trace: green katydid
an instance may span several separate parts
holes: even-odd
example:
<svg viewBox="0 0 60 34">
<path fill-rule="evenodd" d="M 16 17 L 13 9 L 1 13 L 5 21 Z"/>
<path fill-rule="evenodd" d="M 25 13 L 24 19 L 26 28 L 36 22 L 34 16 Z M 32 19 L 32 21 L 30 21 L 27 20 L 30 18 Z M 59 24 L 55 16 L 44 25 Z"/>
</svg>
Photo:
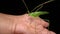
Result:
<svg viewBox="0 0 60 34">
<path fill-rule="evenodd" d="M 49 0 L 50 1 L 44 2 L 45 3 L 40 4 L 37 6 L 31 11 L 31 14 L 24 0 L 22 0 L 22 1 L 25 5 L 27 9 L 27 12 L 28 12 L 29 16 L 32 16 L 32 17 L 39 17 L 40 15 L 49 14 L 49 12 L 46 12 L 46 11 L 37 11 L 43 7 L 43 5 L 48 3 L 54 1 L 54 0 Z M 36 9 L 37 9 L 34 13 L 33 11 Z M 46 18 L 45 20 L 47 20 Z M 50 21 L 48 20 L 48 21 Z M 39 7 L 39 8 L 38 7 Z M 37 8 L 38 8 L 38 9 Z"/>
<path fill-rule="evenodd" d="M 40 15 L 49 14 L 49 12 L 46 12 L 46 11 L 37 11 L 43 7 L 43 5 L 48 3 L 54 0 L 49 0 L 50 1 L 44 2 L 44 3 L 38 5 L 37 7 L 34 8 L 31 12 L 31 14 L 24 0 L 22 0 L 22 1 L 25 5 L 27 9 L 28 14 L 33 17 L 39 17 Z M 34 11 L 35 9 L 37 9 L 35 12 L 32 12 L 32 11 Z M 39 8 L 38 8 L 39 7 Z M 38 9 L 37 8 L 38 8 Z"/>
</svg>

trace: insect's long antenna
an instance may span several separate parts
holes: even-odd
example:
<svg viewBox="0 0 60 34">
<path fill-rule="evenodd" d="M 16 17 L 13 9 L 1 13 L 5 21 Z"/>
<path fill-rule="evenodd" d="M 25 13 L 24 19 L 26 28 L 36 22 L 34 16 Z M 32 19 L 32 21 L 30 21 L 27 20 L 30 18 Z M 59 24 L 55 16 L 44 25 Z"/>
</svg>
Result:
<svg viewBox="0 0 60 34">
<path fill-rule="evenodd" d="M 43 5 L 37 9 L 35 10 L 37 11 L 43 7 Z"/>
<path fill-rule="evenodd" d="M 22 1 L 27 9 L 28 13 L 30 13 L 28 8 L 24 0 L 22 0 Z"/>
<path fill-rule="evenodd" d="M 35 10 L 36 9 L 38 10 L 41 9 L 37 7 L 43 6 L 43 5 L 53 1 L 55 0 L 50 0 L 45 2 L 41 4 L 40 4 L 34 8 L 31 12 Z M 37 9 L 37 8 L 38 8 L 39 9 Z"/>
</svg>

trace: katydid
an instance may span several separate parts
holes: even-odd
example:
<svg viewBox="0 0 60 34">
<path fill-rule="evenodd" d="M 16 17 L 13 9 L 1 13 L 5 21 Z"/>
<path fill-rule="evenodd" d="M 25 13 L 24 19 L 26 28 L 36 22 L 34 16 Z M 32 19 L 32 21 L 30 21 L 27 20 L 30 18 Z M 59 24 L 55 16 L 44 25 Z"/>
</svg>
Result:
<svg viewBox="0 0 60 34">
<path fill-rule="evenodd" d="M 41 15 L 49 14 L 49 12 L 46 12 L 46 11 L 37 11 L 43 7 L 43 5 L 48 3 L 54 1 L 54 0 L 49 0 L 50 1 L 44 2 L 45 3 L 40 4 L 34 8 L 33 10 L 31 10 L 31 14 L 24 0 L 23 0 L 22 1 L 25 5 L 27 9 L 27 11 L 29 16 L 32 16 L 32 17 L 39 17 Z M 37 9 L 35 12 L 33 12 L 35 9 Z M 50 21 L 48 20 L 48 21 Z M 39 8 L 38 7 L 39 7 Z M 37 8 L 38 8 L 38 9 Z"/>
<path fill-rule="evenodd" d="M 33 10 L 31 10 L 31 14 L 24 0 L 21 1 L 23 2 L 27 9 L 27 12 L 28 12 L 29 16 L 32 16 L 32 17 L 39 17 L 40 15 L 49 14 L 49 12 L 46 12 L 46 11 L 37 11 L 43 7 L 43 5 L 55 0 L 49 0 L 50 1 L 44 2 L 44 3 L 38 5 L 38 6 L 35 7 Z M 33 12 L 35 9 L 37 9 L 35 12 Z M 39 7 L 39 8 L 38 7 Z M 38 9 L 37 8 L 38 8 Z"/>
<path fill-rule="evenodd" d="M 43 5 L 48 3 L 54 0 L 50 0 L 41 4 L 40 4 L 31 11 L 31 14 L 24 0 L 22 0 L 25 5 L 27 9 L 27 11 L 29 15 L 34 17 L 39 17 L 40 15 L 48 14 L 49 12 L 45 12 L 45 11 L 37 11 L 43 7 Z M 32 12 L 32 11 L 34 11 L 36 8 L 37 10 L 35 12 Z M 38 8 L 39 7 L 39 8 Z M 38 9 L 37 8 L 38 8 Z"/>
</svg>

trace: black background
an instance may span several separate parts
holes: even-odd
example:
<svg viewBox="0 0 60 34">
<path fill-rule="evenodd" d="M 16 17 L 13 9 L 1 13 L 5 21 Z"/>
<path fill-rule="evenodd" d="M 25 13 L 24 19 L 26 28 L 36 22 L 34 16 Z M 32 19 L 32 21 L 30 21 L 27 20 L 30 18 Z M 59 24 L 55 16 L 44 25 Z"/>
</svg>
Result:
<svg viewBox="0 0 60 34">
<path fill-rule="evenodd" d="M 59 16 L 59 11 L 58 6 L 59 8 L 59 2 L 58 1 L 55 1 L 51 2 L 47 4 L 45 4 L 43 8 L 39 10 L 43 11 L 47 11 L 51 13 L 50 14 L 42 16 L 39 16 L 44 19 L 46 19 L 44 18 L 50 19 L 50 30 L 52 30 L 58 34 L 59 34 L 60 30 L 59 18 L 60 14 Z M 0 13 L 3 13 L 13 15 L 21 15 L 27 13 L 27 10 L 24 4 L 21 0 L 13 0 L 15 1 L 11 0 L 0 0 Z M 30 11 L 36 6 L 46 1 L 49 1 L 47 0 L 25 0 L 26 3 Z"/>
</svg>

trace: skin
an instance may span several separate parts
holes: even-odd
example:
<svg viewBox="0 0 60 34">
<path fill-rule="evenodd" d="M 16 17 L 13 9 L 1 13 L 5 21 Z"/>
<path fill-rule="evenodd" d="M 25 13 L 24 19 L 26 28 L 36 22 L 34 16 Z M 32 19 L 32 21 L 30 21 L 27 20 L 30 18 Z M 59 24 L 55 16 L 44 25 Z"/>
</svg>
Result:
<svg viewBox="0 0 60 34">
<path fill-rule="evenodd" d="M 50 31 L 47 29 L 45 28 L 49 26 L 49 24 L 42 19 L 38 17 L 32 18 L 34 17 L 32 17 L 27 14 L 22 15 L 18 16 L 8 15 L 0 13 L 0 34 L 56 34 L 54 32 Z M 36 27 L 36 28 L 35 29 L 35 27 Z"/>
</svg>

